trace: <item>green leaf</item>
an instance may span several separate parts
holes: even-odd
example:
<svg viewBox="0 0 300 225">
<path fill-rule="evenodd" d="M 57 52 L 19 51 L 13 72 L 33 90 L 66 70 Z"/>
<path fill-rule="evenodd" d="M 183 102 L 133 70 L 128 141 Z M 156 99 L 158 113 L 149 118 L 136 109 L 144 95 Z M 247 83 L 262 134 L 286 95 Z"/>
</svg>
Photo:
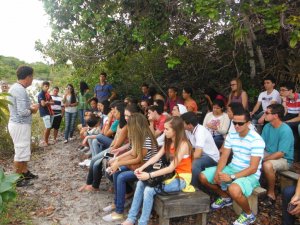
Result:
<svg viewBox="0 0 300 225">
<path fill-rule="evenodd" d="M 289 41 L 289 44 L 291 48 L 295 48 L 295 47 L 297 43 L 297 39 L 293 38 Z"/>
<path fill-rule="evenodd" d="M 3 180 L 4 176 L 4 172 L 2 168 L 0 168 L 0 182 Z"/>
<path fill-rule="evenodd" d="M 12 184 L 8 182 L 1 182 L 0 185 L 0 194 L 1 194 L 7 191 L 12 189 Z"/>
<path fill-rule="evenodd" d="M 0 196 L 0 214 L 2 212 L 4 208 L 3 201 L 1 195 Z"/>
<path fill-rule="evenodd" d="M 17 195 L 15 191 L 7 191 L 1 194 L 3 202 L 7 202 L 11 201 L 15 199 Z"/>
<path fill-rule="evenodd" d="M 14 183 L 20 178 L 20 175 L 18 174 L 9 174 L 11 175 L 6 175 L 4 178 L 3 182 Z"/>
<path fill-rule="evenodd" d="M 172 69 L 177 65 L 181 63 L 179 59 L 175 58 L 171 58 L 166 60 L 168 68 L 171 69 Z"/>
</svg>

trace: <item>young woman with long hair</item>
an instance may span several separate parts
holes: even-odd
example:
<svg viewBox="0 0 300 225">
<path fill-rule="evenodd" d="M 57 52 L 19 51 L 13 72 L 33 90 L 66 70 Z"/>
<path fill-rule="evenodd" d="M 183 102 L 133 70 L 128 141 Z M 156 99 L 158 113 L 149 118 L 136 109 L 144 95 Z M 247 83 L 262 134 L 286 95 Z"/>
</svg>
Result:
<svg viewBox="0 0 300 225">
<path fill-rule="evenodd" d="M 230 124 L 230 120 L 228 116 L 224 111 L 225 111 L 225 106 L 223 101 L 221 100 L 214 100 L 213 105 L 212 112 L 208 112 L 205 117 L 203 122 L 203 126 L 207 128 L 210 132 L 212 135 L 215 142 L 216 146 L 220 149 L 224 141 L 224 136 L 228 131 L 229 126 Z"/>
<path fill-rule="evenodd" d="M 242 88 L 242 83 L 240 79 L 239 78 L 235 78 L 231 80 L 230 85 L 231 89 L 231 93 L 229 94 L 228 101 L 227 105 L 228 105 L 232 102 L 237 102 L 242 103 L 244 108 L 247 109 L 248 107 L 248 98 L 247 94 Z"/>
<path fill-rule="evenodd" d="M 78 103 L 76 97 L 75 91 L 73 86 L 72 84 L 68 84 L 66 90 L 63 100 L 64 105 L 65 109 L 65 120 L 64 143 L 67 143 L 68 141 L 73 139 L 73 135 L 75 127 L 76 118 L 77 114 L 77 107 Z"/>
<path fill-rule="evenodd" d="M 80 85 L 80 91 L 78 95 L 78 111 L 81 125 L 82 125 L 83 128 L 86 124 L 84 117 L 84 112 L 90 108 L 88 101 L 93 97 L 93 95 L 89 90 L 89 88 L 86 82 L 82 81 L 81 80 L 79 87 Z"/>
<path fill-rule="evenodd" d="M 117 157 L 112 163 L 110 169 L 113 174 L 114 190 L 115 193 L 114 204 L 104 208 L 104 211 L 108 212 L 109 211 L 114 210 L 114 212 L 103 217 L 104 221 L 110 222 L 118 220 L 123 219 L 126 189 L 126 182 L 130 182 L 138 179 L 134 173 L 133 169 L 136 168 L 147 161 L 153 156 L 157 153 L 157 143 L 155 138 L 149 127 L 148 121 L 145 116 L 140 113 L 134 113 L 128 120 L 128 134 L 131 146 L 131 150 Z M 115 171 L 120 170 L 117 172 Z"/>
<path fill-rule="evenodd" d="M 134 225 L 137 220 L 137 216 L 141 207 L 142 209 L 141 217 L 138 222 L 139 225 L 147 225 L 148 223 L 153 205 L 154 197 L 160 190 L 156 188 L 147 186 L 143 181 L 148 180 L 148 179 L 166 174 L 171 173 L 175 170 L 176 174 L 174 177 L 166 181 L 162 189 L 166 192 L 182 191 L 191 192 L 196 191 L 190 184 L 192 176 L 192 148 L 187 139 L 185 133 L 183 120 L 179 117 L 172 117 L 166 120 L 164 134 L 165 132 L 165 143 L 159 152 L 139 168 L 135 170 L 135 174 L 139 180 L 137 184 L 132 204 L 128 216 L 127 220 L 122 223 L 124 225 Z M 165 153 L 166 158 L 170 160 L 170 164 L 168 167 L 149 173 L 143 171 L 145 168 L 161 159 L 161 158 Z"/>
<path fill-rule="evenodd" d="M 128 148 L 129 144 L 127 144 L 128 131 L 128 127 L 127 122 L 124 126 L 120 126 L 120 123 L 119 125 L 114 138 L 109 148 L 104 150 L 100 152 L 91 159 L 90 165 L 88 174 L 86 184 L 82 186 L 79 190 L 80 191 L 98 191 L 102 177 L 102 164 L 105 154 L 109 152 L 114 154 L 118 156 L 119 152 L 124 151 Z M 126 107 L 124 113 L 125 121 L 128 121 L 128 119 L 132 114 L 137 112 L 138 108 L 132 105 Z M 118 110 L 122 111 L 122 107 L 124 107 L 123 103 L 120 104 L 122 105 L 116 107 L 117 112 Z"/>
</svg>

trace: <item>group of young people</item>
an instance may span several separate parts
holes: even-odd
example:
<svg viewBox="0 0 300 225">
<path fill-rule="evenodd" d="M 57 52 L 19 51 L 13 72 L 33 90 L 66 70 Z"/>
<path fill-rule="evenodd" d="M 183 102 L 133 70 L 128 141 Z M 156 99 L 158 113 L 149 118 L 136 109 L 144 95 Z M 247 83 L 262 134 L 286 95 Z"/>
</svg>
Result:
<svg viewBox="0 0 300 225">
<path fill-rule="evenodd" d="M 82 150 L 89 150 L 92 155 L 86 182 L 78 191 L 98 191 L 103 174 L 112 182 L 115 197 L 113 203 L 102 209 L 107 213 L 102 220 L 113 222 L 123 220 L 126 198 L 134 193 L 128 216 L 122 225 L 144 224 L 148 223 L 153 205 L 154 196 L 159 193 L 179 191 L 192 192 L 199 188 L 217 193 L 219 197 L 210 205 L 215 210 L 231 205 L 233 200 L 244 210 L 232 224 L 251 224 L 257 219 L 251 211 L 247 198 L 260 183 L 261 170 L 267 181 L 267 195 L 263 202 L 268 206 L 273 206 L 276 199 L 275 192 L 275 175 L 277 171 L 289 169 L 294 159 L 294 141 L 292 129 L 284 121 L 290 122 L 292 126 L 297 126 L 300 107 L 300 101 L 298 95 L 289 83 L 280 85 L 280 96 L 274 88 L 275 82 L 272 77 L 265 77 L 264 82 L 265 92 L 261 93 L 253 110 L 249 114 L 247 95 L 243 90 L 239 79 L 233 79 L 230 84 L 232 91 L 228 98 L 211 90 L 204 95 L 212 111 L 207 114 L 201 126 L 196 113 L 198 109 L 195 101 L 192 97 L 193 91 L 189 88 L 183 88 L 183 101 L 178 95 L 178 89 L 174 87 L 168 88 L 168 97 L 165 101 L 162 95 L 154 92 L 145 83 L 142 87 L 143 97 L 137 102 L 128 97 L 124 101 L 114 100 L 116 94 L 106 80 L 106 73 L 100 73 L 99 84 L 94 89 L 94 94 L 90 93 L 86 83 L 81 82 L 79 97 L 75 95 L 74 87 L 69 83 L 64 97 L 56 100 L 48 94 L 49 84 L 43 82 L 43 89 L 39 96 L 39 106 L 26 104 L 27 110 L 24 116 L 29 116 L 40 108 L 40 112 L 46 127 L 44 140 L 47 145 L 48 131 L 56 116 L 65 114 L 65 121 L 64 143 L 73 138 L 77 113 L 79 113 L 81 121 L 80 132 L 82 140 Z M 13 104 L 10 108 L 11 116 L 9 129 L 15 143 L 19 137 L 14 129 L 16 104 L 20 104 L 17 99 L 14 86 L 10 92 Z M 300 212 L 299 190 L 290 201 L 296 208 L 284 214 L 283 222 L 290 221 Z M 164 181 L 160 188 L 149 186 L 147 180 L 167 174 L 174 172 L 174 176 Z M 251 121 L 259 110 L 261 104 L 263 112 L 258 116 L 258 122 L 262 120 L 266 123 L 260 136 Z M 21 85 L 23 78 L 28 79 L 23 88 L 28 86 L 33 74 L 27 71 L 23 77 L 19 76 Z M 148 171 L 153 165 L 159 166 L 157 170 Z M 169 165 L 161 167 L 165 158 Z M 131 184 L 137 180 L 135 191 Z M 16 152 L 19 147 L 15 144 Z"/>
</svg>

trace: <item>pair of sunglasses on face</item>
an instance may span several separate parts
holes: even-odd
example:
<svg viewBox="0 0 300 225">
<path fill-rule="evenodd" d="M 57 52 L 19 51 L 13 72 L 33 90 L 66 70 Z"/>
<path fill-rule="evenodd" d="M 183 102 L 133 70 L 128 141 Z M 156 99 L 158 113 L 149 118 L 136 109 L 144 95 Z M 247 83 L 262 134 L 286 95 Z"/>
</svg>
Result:
<svg viewBox="0 0 300 225">
<path fill-rule="evenodd" d="M 242 126 L 248 122 L 244 121 L 246 122 L 240 122 L 232 121 L 234 126 L 238 125 L 241 126 Z"/>
</svg>

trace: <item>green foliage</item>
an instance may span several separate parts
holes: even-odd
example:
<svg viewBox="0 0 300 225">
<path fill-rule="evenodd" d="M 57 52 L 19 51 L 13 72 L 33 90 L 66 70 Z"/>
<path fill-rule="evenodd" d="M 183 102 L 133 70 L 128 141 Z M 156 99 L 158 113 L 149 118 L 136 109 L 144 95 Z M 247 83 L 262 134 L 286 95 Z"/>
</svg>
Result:
<svg viewBox="0 0 300 225">
<path fill-rule="evenodd" d="M 84 79 L 93 87 L 98 81 L 99 72 L 105 70 L 109 75 L 109 80 L 115 87 L 120 96 L 131 94 L 138 95 L 140 83 L 144 81 L 154 84 L 158 88 L 164 88 L 171 83 L 180 87 L 184 85 L 191 85 L 198 91 L 208 84 L 217 85 L 217 89 L 228 91 L 227 82 L 238 74 L 242 76 L 245 80 L 252 76 L 253 66 L 249 63 L 250 59 L 255 61 L 255 74 L 259 80 L 271 71 L 277 78 L 285 74 L 296 77 L 297 66 L 295 62 L 298 58 L 289 58 L 289 54 L 284 53 L 287 57 L 278 56 L 279 49 L 285 49 L 288 53 L 299 48 L 299 6 L 293 1 L 254 0 L 250 1 L 217 0 L 139 1 L 94 1 L 78 0 L 74 1 L 62 0 L 43 0 L 46 11 L 50 17 L 53 30 L 52 38 L 45 46 L 39 42 L 35 43 L 37 49 L 54 60 L 55 65 L 64 65 L 68 60 L 72 61 L 74 69 L 71 80 L 77 87 L 80 80 Z M 283 70 L 275 69 L 278 64 Z M 287 64 L 293 67 L 287 71 Z"/>
<path fill-rule="evenodd" d="M 6 204 L 11 201 L 13 201 L 16 197 L 16 193 L 14 183 L 19 179 L 20 175 L 16 174 L 5 175 L 3 170 L 4 169 L 0 168 L 0 212 L 2 212 L 5 208 L 5 204 Z"/>
<path fill-rule="evenodd" d="M 0 212 L 0 224 L 3 225 L 21 224 L 32 225 L 32 220 L 30 214 L 32 211 L 36 210 L 37 204 L 36 202 L 28 200 L 25 196 L 22 196 L 18 195 L 15 200 L 7 203 L 6 206 L 5 210 L 2 212 Z"/>
<path fill-rule="evenodd" d="M 4 121 L 5 123 L 8 119 L 8 104 L 11 104 L 11 102 L 10 102 L 5 98 L 10 95 L 7 93 L 0 93 L 0 122 Z"/>
</svg>

